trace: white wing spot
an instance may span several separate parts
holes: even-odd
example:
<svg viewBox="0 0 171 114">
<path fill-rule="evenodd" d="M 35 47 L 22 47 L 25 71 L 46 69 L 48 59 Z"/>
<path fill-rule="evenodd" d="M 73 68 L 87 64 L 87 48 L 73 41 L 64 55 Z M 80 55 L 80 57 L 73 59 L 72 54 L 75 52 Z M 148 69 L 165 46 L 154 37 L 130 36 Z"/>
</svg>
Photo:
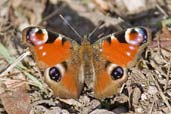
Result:
<svg viewBox="0 0 171 114">
<path fill-rule="evenodd" d="M 48 53 L 44 52 L 43 51 L 42 56 L 44 56 Z"/>
<path fill-rule="evenodd" d="M 41 46 L 40 45 L 39 50 L 42 50 L 43 48 L 43 46 Z"/>
<path fill-rule="evenodd" d="M 133 46 L 129 46 L 130 51 L 131 50 L 134 50 L 136 48 Z"/>
<path fill-rule="evenodd" d="M 126 52 L 127 57 L 128 56 L 131 56 L 131 53 L 130 52 Z"/>
</svg>

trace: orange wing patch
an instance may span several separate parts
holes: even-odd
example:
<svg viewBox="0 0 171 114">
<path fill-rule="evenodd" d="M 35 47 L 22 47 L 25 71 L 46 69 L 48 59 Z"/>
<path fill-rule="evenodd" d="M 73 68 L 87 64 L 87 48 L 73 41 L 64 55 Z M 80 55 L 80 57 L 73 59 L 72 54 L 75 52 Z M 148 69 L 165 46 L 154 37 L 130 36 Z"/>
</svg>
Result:
<svg viewBox="0 0 171 114">
<path fill-rule="evenodd" d="M 65 73 L 65 75 L 61 81 L 61 82 L 65 89 L 66 87 L 69 91 L 69 94 L 72 94 L 72 96 L 77 96 L 78 97 L 79 92 L 80 94 L 79 89 L 80 84 L 79 86 L 78 84 L 78 76 L 77 78 L 79 69 L 76 70 L 78 71 L 72 71 L 72 69 L 69 73 L 69 71 Z"/>
<path fill-rule="evenodd" d="M 110 42 L 104 40 L 103 44 L 102 45 L 102 49 L 103 49 L 102 53 L 103 57 L 112 62 L 113 63 L 114 63 L 121 66 L 126 67 L 128 63 L 129 62 L 133 60 L 137 52 L 138 48 L 139 47 L 135 45 L 131 45 L 126 43 L 121 43 L 115 38 L 110 40 L 112 41 Z"/>
<path fill-rule="evenodd" d="M 108 85 L 110 85 L 111 81 L 110 77 L 108 75 L 105 71 L 103 71 L 97 74 L 96 75 L 95 85 L 94 88 L 95 96 L 97 97 L 101 96 L 102 92 L 105 90 Z"/>
<path fill-rule="evenodd" d="M 125 75 L 123 76 L 124 78 L 116 80 L 112 80 L 111 78 L 105 69 L 104 70 L 97 72 L 96 77 L 96 79 L 94 85 L 94 93 L 96 98 L 104 98 L 108 96 L 110 96 L 118 92 L 119 88 L 127 78 L 127 76 Z"/>
<path fill-rule="evenodd" d="M 56 64 L 66 60 L 66 59 L 70 57 L 71 53 L 71 43 L 69 41 L 65 41 L 63 45 L 62 42 L 62 40 L 58 38 L 52 43 L 48 44 L 48 43 L 38 46 L 33 47 L 33 48 L 36 53 L 37 60 L 42 62 L 49 66 L 50 67 L 56 65 Z"/>
<path fill-rule="evenodd" d="M 83 84 L 83 82 L 78 79 L 82 76 L 79 73 L 80 67 L 80 63 L 78 59 L 78 62 L 73 62 L 73 60 L 69 60 L 71 61 L 71 64 L 69 64 L 67 69 L 60 82 L 56 82 L 50 79 L 48 75 L 45 75 L 45 80 L 46 82 L 53 91 L 55 95 L 60 97 L 63 98 L 78 98 L 80 94 Z"/>
</svg>

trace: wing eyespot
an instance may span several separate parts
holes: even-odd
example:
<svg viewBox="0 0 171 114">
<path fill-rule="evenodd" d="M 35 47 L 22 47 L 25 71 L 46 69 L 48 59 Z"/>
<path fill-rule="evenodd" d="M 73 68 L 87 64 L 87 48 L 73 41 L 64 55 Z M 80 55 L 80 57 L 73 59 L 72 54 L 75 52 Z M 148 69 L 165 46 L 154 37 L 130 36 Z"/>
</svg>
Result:
<svg viewBox="0 0 171 114">
<path fill-rule="evenodd" d="M 125 35 L 125 39 L 127 43 L 134 45 L 139 45 L 143 44 L 147 42 L 147 33 L 145 29 L 143 28 L 137 27 L 135 28 L 130 28 L 126 30 Z"/>
<path fill-rule="evenodd" d="M 108 66 L 106 66 L 108 74 L 111 76 L 112 80 L 117 80 L 122 78 L 125 74 L 124 69 L 120 66 L 116 66 L 118 65 L 114 64 L 107 62 L 106 65 Z"/>
<path fill-rule="evenodd" d="M 111 72 L 111 74 L 110 74 L 113 80 L 121 79 L 123 77 L 124 73 L 124 71 L 122 67 L 118 66 L 114 68 L 113 69 Z"/>
<path fill-rule="evenodd" d="M 58 65 L 51 67 L 46 70 L 46 76 L 48 76 L 48 79 L 51 80 L 55 81 L 56 82 L 60 82 L 65 73 L 67 67 L 63 65 L 63 63 L 59 64 L 56 64 Z"/>
<path fill-rule="evenodd" d="M 26 40 L 27 42 L 32 44 L 33 45 L 38 46 L 43 44 L 47 42 L 48 38 L 48 34 L 46 30 L 46 29 L 35 28 L 31 28 L 27 31 Z"/>
<path fill-rule="evenodd" d="M 55 81 L 58 82 L 61 80 L 62 76 L 58 68 L 56 67 L 51 67 L 49 70 L 49 75 L 50 79 Z"/>
</svg>

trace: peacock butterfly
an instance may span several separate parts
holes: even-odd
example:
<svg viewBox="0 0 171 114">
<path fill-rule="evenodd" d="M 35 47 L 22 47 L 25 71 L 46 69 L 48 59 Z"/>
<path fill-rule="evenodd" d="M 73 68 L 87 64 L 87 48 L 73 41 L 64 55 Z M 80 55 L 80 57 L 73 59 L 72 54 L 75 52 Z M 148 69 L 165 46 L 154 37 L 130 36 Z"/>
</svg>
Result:
<svg viewBox="0 0 171 114">
<path fill-rule="evenodd" d="M 88 86 L 93 89 L 95 98 L 105 98 L 112 95 L 116 93 L 123 83 L 127 80 L 128 76 L 127 73 L 129 68 L 135 65 L 136 61 L 140 58 L 140 56 L 144 50 L 151 40 L 150 33 L 148 29 L 143 27 L 139 27 L 129 28 L 123 31 L 116 33 L 111 34 L 103 38 L 98 40 L 92 44 L 90 42 L 87 38 L 83 38 L 81 44 L 74 40 L 66 37 L 60 34 L 49 31 L 44 28 L 38 27 L 29 27 L 24 29 L 22 35 L 24 42 L 30 49 L 33 54 L 34 58 L 38 65 L 44 72 L 44 78 L 49 87 L 53 90 L 54 94 L 62 98 L 78 98 L 82 90 L 84 84 L 87 79 L 92 82 Z"/>
</svg>

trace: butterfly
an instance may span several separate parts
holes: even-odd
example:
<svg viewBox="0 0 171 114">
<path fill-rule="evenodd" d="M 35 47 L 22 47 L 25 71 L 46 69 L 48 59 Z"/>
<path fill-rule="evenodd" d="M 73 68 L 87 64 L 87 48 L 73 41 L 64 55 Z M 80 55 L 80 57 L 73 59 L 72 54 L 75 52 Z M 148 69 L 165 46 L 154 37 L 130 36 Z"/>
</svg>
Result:
<svg viewBox="0 0 171 114">
<path fill-rule="evenodd" d="M 143 27 L 137 27 L 129 28 L 120 32 L 111 34 L 96 41 L 92 43 L 86 38 L 82 39 L 81 43 L 79 43 L 73 39 L 66 37 L 63 35 L 49 31 L 45 28 L 33 26 L 24 29 L 22 33 L 23 40 L 25 44 L 29 47 L 38 66 L 44 71 L 43 75 L 46 83 L 53 91 L 55 95 L 61 98 L 77 98 L 79 97 L 85 83 L 93 90 L 94 96 L 96 98 L 105 98 L 113 95 L 117 93 L 122 84 L 125 83 L 128 77 L 127 73 L 129 68 L 133 67 L 141 55 L 144 50 L 151 41 L 151 34 L 147 28 Z"/>
</svg>

